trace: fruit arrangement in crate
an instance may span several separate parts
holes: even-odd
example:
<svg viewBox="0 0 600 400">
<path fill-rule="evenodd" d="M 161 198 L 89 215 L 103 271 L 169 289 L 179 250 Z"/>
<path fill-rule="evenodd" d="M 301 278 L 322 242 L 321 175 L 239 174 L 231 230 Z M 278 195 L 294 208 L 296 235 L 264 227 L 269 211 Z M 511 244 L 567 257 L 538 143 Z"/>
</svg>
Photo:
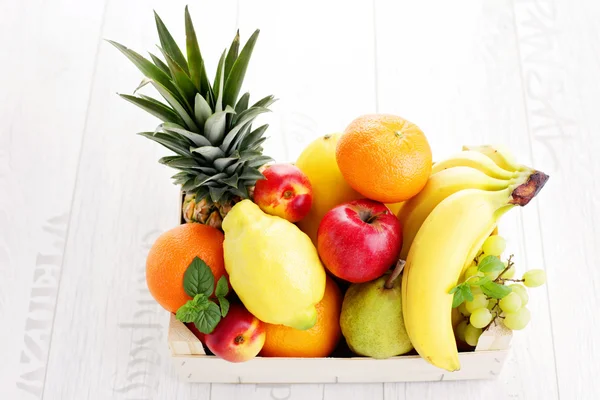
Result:
<svg viewBox="0 0 600 400">
<path fill-rule="evenodd" d="M 160 236 L 148 253 L 146 278 L 149 290 L 158 303 L 172 314 L 169 340 L 174 354 L 200 369 L 192 380 L 278 382 L 345 380 L 371 380 L 367 368 L 380 368 L 376 380 L 436 380 L 440 371 L 459 371 L 462 362 L 471 368 L 465 373 L 453 372 L 447 379 L 464 379 L 488 376 L 476 372 L 488 350 L 498 363 L 497 352 L 506 349 L 511 330 L 522 330 L 530 320 L 527 287 L 541 286 L 545 280 L 544 270 L 529 270 L 517 279 L 514 257 L 503 256 L 506 244 L 497 227 L 500 218 L 514 207 L 527 205 L 549 179 L 546 174 L 517 163 L 507 150 L 491 146 L 466 146 L 452 157 L 434 163 L 427 138 L 418 126 L 398 116 L 377 114 L 357 117 L 343 132 L 321 136 L 305 148 L 295 164 L 277 163 L 262 152 L 268 126 L 253 127 L 254 118 L 268 111 L 274 96 L 266 96 L 250 106 L 250 93 L 239 94 L 258 34 L 257 30 L 241 48 L 239 33 L 218 61 L 215 78 L 210 82 L 189 13 L 185 8 L 186 57 L 156 14 L 162 59 L 150 53 L 152 61 L 115 42 L 111 42 L 137 66 L 145 77 L 139 88 L 150 83 L 167 103 L 142 94 L 121 96 L 163 121 L 153 132 L 140 133 L 175 153 L 158 161 L 180 171 L 172 177 L 182 190 L 181 224 Z M 254 363 L 254 368 L 240 369 L 239 365 Z"/>
</svg>

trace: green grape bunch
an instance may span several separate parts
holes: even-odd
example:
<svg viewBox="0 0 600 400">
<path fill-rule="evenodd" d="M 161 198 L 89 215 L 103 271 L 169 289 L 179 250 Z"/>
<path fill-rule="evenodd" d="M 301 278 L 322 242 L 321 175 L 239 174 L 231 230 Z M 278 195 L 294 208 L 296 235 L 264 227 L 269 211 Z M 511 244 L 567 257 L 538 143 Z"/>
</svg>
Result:
<svg viewBox="0 0 600 400">
<path fill-rule="evenodd" d="M 526 306 L 529 301 L 529 295 L 526 289 L 542 286 L 546 281 L 545 271 L 540 269 L 533 269 L 524 273 L 520 279 L 515 278 L 516 270 L 512 255 L 502 262 L 501 257 L 506 248 L 506 240 L 497 234 L 487 238 L 483 244 L 481 251 L 464 272 L 462 282 L 449 291 L 453 296 L 453 307 L 458 309 L 463 318 L 455 329 L 456 339 L 471 346 L 475 347 L 481 334 L 492 324 L 502 323 L 506 328 L 513 330 L 520 330 L 525 328 L 531 320 L 530 310 Z"/>
</svg>

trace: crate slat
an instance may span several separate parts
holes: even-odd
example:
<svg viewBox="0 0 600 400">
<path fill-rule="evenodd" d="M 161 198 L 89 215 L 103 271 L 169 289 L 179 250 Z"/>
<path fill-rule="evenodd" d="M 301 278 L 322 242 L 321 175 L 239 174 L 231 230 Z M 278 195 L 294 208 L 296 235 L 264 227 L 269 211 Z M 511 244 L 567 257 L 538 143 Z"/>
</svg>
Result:
<svg viewBox="0 0 600 400">
<path fill-rule="evenodd" d="M 500 372 L 509 352 L 508 347 L 512 336 L 511 331 L 500 325 L 491 327 L 481 337 L 476 351 L 460 353 L 461 370 L 451 373 L 432 366 L 419 356 L 404 356 L 381 360 L 362 357 L 350 358 L 268 358 L 258 357 L 243 363 L 231 363 L 213 356 L 206 355 L 201 342 L 186 326 L 171 315 L 168 337 L 174 364 L 183 380 L 191 382 L 216 383 L 288 383 L 389 382 L 458 380 L 475 379 L 494 379 Z"/>
</svg>

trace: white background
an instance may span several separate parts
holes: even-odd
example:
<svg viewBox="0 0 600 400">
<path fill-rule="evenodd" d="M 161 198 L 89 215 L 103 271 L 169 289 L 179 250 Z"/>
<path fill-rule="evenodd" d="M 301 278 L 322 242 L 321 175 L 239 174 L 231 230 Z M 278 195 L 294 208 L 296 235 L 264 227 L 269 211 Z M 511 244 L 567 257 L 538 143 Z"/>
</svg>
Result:
<svg viewBox="0 0 600 400">
<path fill-rule="evenodd" d="M 266 152 L 281 161 L 293 161 L 304 146 L 317 136 L 343 129 L 353 118 L 368 112 L 396 113 L 418 124 L 427 134 L 437 160 L 460 149 L 461 144 L 505 143 L 520 159 L 552 176 L 537 200 L 505 217 L 501 228 L 520 269 L 546 268 L 549 284 L 531 292 L 532 323 L 525 331 L 516 333 L 512 353 L 500 377 L 494 381 L 336 385 L 194 385 L 179 383 L 169 360 L 165 334 L 167 314 L 148 297 L 144 277 L 145 256 L 156 235 L 176 224 L 178 189 L 168 181 L 172 171 L 156 162 L 167 151 L 134 133 L 153 129 L 158 121 L 116 96 L 116 92 L 132 93 L 142 76 L 132 64 L 102 38 L 114 39 L 141 52 L 158 44 L 152 12 L 155 7 L 178 41 L 183 43 L 183 1 L 111 0 L 0 0 L 0 371 L 0 398 L 5 399 L 351 399 L 596 399 L 600 397 L 600 265 L 596 258 L 600 242 L 600 117 L 600 2 L 595 0 L 325 1 L 189 1 L 204 55 L 212 72 L 218 57 L 239 27 L 244 41 L 257 26 L 262 30 L 245 83 L 255 99 L 271 93 L 281 99 L 265 119 L 271 124 Z"/>
</svg>

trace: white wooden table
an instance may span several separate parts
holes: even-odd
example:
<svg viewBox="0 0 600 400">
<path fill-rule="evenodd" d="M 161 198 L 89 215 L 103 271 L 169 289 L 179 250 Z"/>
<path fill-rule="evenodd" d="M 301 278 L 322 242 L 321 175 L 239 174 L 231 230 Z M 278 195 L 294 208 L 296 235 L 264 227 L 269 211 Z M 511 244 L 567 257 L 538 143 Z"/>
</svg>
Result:
<svg viewBox="0 0 600 400">
<path fill-rule="evenodd" d="M 244 39 L 258 26 L 262 31 L 245 84 L 255 97 L 273 93 L 280 99 L 266 119 L 272 124 L 266 151 L 280 160 L 294 160 L 306 143 L 319 135 L 343 129 L 352 118 L 368 112 L 396 113 L 422 126 L 438 159 L 458 150 L 462 144 L 506 143 L 521 160 L 552 175 L 538 200 L 507 217 L 502 228 L 520 268 L 546 268 L 549 285 L 531 292 L 532 323 L 525 331 L 516 333 L 510 361 L 496 381 L 341 385 L 192 385 L 179 383 L 169 360 L 165 334 L 168 315 L 153 302 L 145 287 L 144 259 L 155 236 L 174 225 L 176 189 L 168 180 L 172 172 L 156 162 L 167 151 L 133 133 L 154 128 L 156 121 L 114 94 L 133 91 L 142 75 L 102 38 L 115 39 L 139 51 L 152 50 L 157 42 L 152 11 L 155 7 L 179 41 L 183 40 L 183 1 L 133 0 L 0 0 L 0 359 L 0 398 L 5 399 L 351 399 L 600 399 L 600 264 L 595 257 L 600 247 L 600 4 L 597 0 L 327 1 L 190 1 L 204 54 L 213 63 L 239 27 Z"/>
</svg>

